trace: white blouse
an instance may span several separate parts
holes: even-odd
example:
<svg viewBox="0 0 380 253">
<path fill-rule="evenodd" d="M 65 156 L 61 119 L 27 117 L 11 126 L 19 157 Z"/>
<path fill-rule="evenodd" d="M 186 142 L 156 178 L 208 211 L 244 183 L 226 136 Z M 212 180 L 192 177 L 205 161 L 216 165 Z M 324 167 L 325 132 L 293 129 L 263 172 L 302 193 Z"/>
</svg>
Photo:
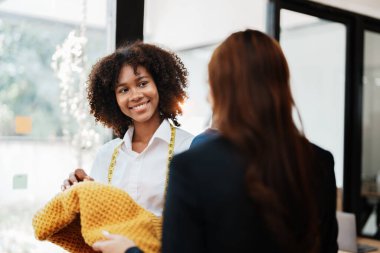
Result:
<svg viewBox="0 0 380 253">
<path fill-rule="evenodd" d="M 123 141 L 120 151 L 117 157 L 111 184 L 122 189 L 123 189 L 141 206 L 158 216 L 162 215 L 164 193 L 166 184 L 168 149 L 171 135 L 170 124 L 167 120 L 164 120 L 154 134 L 143 152 L 139 153 L 132 150 L 132 139 L 134 128 L 130 127 L 124 136 L 123 140 L 119 138 L 109 141 L 102 146 L 96 155 L 90 175 L 96 182 L 108 183 L 108 170 L 114 149 Z M 182 129 L 176 128 L 174 155 L 182 152 L 188 149 L 194 136 Z"/>
</svg>

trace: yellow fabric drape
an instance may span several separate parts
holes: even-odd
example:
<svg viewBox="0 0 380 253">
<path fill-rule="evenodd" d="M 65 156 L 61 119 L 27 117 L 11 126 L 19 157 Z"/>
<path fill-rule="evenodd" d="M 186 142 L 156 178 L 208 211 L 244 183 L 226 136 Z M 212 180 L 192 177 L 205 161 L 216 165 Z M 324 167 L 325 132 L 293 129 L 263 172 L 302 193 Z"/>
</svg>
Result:
<svg viewBox="0 0 380 253">
<path fill-rule="evenodd" d="M 138 205 L 125 191 L 115 187 L 95 182 L 82 182 L 72 187 L 67 191 L 60 193 L 50 201 L 39 211 L 35 215 L 33 219 L 33 225 L 36 238 L 40 240 L 47 240 L 60 246 L 66 250 L 73 253 L 95 253 L 90 246 L 96 241 L 103 239 L 102 229 L 114 234 L 120 234 L 126 236 L 135 242 L 137 246 L 147 253 L 155 253 L 160 252 L 161 244 L 162 219 Z"/>
</svg>

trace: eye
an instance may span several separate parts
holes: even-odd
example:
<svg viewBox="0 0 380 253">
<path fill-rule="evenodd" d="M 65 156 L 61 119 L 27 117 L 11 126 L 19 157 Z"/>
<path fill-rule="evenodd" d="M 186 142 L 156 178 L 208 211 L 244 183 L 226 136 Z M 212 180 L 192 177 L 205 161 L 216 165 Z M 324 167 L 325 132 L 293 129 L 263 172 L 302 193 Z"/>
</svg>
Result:
<svg viewBox="0 0 380 253">
<path fill-rule="evenodd" d="M 144 87 L 149 83 L 147 81 L 143 81 L 139 83 L 138 87 Z"/>
<path fill-rule="evenodd" d="M 126 93 L 130 90 L 128 88 L 122 87 L 118 89 L 118 93 Z"/>
</svg>

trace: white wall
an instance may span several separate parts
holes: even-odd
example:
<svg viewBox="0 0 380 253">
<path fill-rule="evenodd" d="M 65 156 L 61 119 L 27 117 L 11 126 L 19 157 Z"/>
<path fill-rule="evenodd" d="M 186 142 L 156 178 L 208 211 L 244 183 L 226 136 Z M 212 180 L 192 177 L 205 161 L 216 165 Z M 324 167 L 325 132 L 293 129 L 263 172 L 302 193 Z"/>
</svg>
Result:
<svg viewBox="0 0 380 253">
<path fill-rule="evenodd" d="M 266 6 L 267 0 L 257 0 L 253 1 L 247 0 L 194 0 L 190 1 L 186 0 L 145 0 L 144 39 L 149 42 L 160 43 L 174 50 L 181 50 L 186 48 L 219 42 L 232 32 L 242 29 L 249 28 L 253 28 L 261 30 L 265 27 L 266 13 Z"/>
<path fill-rule="evenodd" d="M 207 65 L 211 56 L 213 49 L 230 34 L 237 31 L 249 28 L 265 31 L 266 15 L 266 8 L 267 0 L 237 0 L 233 1 L 227 0 L 196 0 L 192 1 L 182 0 L 145 0 L 144 40 L 147 42 L 158 44 L 177 52 L 180 57 L 183 61 L 189 72 L 189 83 L 188 92 L 189 98 L 183 106 L 184 115 L 178 119 L 184 129 L 194 134 L 197 134 L 207 127 L 211 116 L 211 108 L 206 98 L 208 93 L 207 72 Z"/>
</svg>

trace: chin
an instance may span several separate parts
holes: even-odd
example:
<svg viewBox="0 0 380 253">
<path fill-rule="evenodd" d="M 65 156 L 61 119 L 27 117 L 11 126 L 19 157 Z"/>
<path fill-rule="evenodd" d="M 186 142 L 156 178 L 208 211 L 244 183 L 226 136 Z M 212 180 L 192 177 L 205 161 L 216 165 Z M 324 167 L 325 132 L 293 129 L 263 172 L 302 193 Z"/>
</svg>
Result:
<svg viewBox="0 0 380 253">
<path fill-rule="evenodd" d="M 138 123 L 144 123 L 149 122 L 152 118 L 152 116 L 147 116 L 143 117 L 136 117 L 132 120 Z"/>
<path fill-rule="evenodd" d="M 159 114 L 157 112 L 153 111 L 148 111 L 141 114 L 132 114 L 128 115 L 134 122 L 139 123 L 146 123 L 152 121 L 154 121 L 157 116 L 159 119 Z M 132 116 L 134 117 L 131 117 Z"/>
</svg>

